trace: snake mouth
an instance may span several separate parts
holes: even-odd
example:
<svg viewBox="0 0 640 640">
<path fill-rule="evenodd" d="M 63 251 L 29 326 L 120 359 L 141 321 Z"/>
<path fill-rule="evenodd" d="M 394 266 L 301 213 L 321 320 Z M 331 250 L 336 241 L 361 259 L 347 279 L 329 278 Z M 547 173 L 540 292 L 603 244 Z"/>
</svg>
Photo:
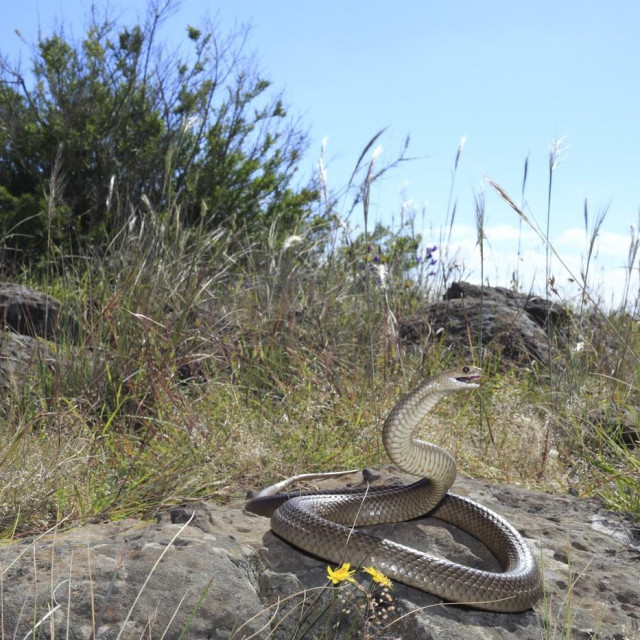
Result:
<svg viewBox="0 0 640 640">
<path fill-rule="evenodd" d="M 468 367 L 464 367 L 462 371 L 463 371 L 463 375 L 457 376 L 456 375 L 454 379 L 459 382 L 465 384 L 476 384 L 480 381 L 482 376 L 480 371 L 476 370 L 474 372 L 473 368 L 469 367 L 469 371 L 464 371 Z"/>
</svg>

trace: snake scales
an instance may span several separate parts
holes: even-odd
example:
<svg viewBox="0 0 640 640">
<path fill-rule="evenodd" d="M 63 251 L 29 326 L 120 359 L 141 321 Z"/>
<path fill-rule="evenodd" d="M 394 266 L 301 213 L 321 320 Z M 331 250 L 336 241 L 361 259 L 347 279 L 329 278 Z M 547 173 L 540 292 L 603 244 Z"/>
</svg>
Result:
<svg viewBox="0 0 640 640">
<path fill-rule="evenodd" d="M 438 401 L 449 392 L 476 388 L 482 372 L 477 367 L 464 366 L 428 379 L 405 397 L 392 409 L 383 426 L 383 444 L 393 463 L 405 471 L 423 478 L 413 484 L 302 493 L 274 493 L 294 480 L 335 474 L 308 474 L 284 481 L 263 490 L 245 506 L 247 510 L 271 518 L 271 528 L 280 537 L 301 549 L 335 563 L 346 561 L 363 566 L 371 565 L 393 579 L 450 601 L 498 612 L 516 612 L 531 608 L 541 595 L 541 577 L 531 551 L 517 530 L 497 514 L 469 499 L 448 492 L 456 476 L 455 462 L 447 452 L 438 446 L 412 438 L 413 432 Z M 426 514 L 449 523 L 467 532 L 485 544 L 501 565 L 502 572 L 480 570 L 438 558 L 352 527 L 406 521 Z"/>
</svg>

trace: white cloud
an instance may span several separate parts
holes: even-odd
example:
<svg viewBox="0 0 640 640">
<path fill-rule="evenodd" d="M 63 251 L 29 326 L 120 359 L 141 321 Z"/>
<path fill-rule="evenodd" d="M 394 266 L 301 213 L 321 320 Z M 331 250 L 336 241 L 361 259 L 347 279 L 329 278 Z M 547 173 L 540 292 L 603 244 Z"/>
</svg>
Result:
<svg viewBox="0 0 640 640">
<path fill-rule="evenodd" d="M 531 242 L 537 240 L 538 237 L 535 232 L 527 228 L 520 229 L 516 227 L 508 225 L 497 225 L 488 228 L 485 233 L 491 242 L 504 241 L 508 241 L 516 243 L 519 241 L 527 241 Z"/>
<path fill-rule="evenodd" d="M 571 228 L 566 230 L 556 238 L 553 239 L 554 245 L 559 246 L 566 246 L 573 247 L 576 245 L 581 249 L 587 247 L 587 237 L 584 229 L 576 228 Z"/>
<path fill-rule="evenodd" d="M 482 266 L 477 230 L 473 226 L 460 224 L 452 226 L 449 241 L 449 229 L 432 230 L 424 236 L 440 242 L 440 255 L 445 267 L 450 264 L 458 265 L 456 272 L 461 277 L 473 282 L 480 282 L 481 273 L 488 284 L 510 287 L 515 281 L 522 290 L 532 290 L 540 294 L 544 293 L 547 270 L 546 244 L 532 230 L 509 225 L 488 226 L 484 229 L 483 260 Z M 620 305 L 625 289 L 628 272 L 626 266 L 630 236 L 602 230 L 596 240 L 589 268 L 587 288 L 593 298 L 615 307 Z M 555 286 L 564 300 L 579 301 L 582 289 L 579 285 L 582 281 L 588 253 L 589 240 L 583 228 L 569 228 L 552 240 L 552 244 L 559 257 L 550 252 L 550 266 L 549 275 L 554 278 Z M 638 292 L 638 269 L 633 269 L 630 290 L 634 297 Z"/>
</svg>

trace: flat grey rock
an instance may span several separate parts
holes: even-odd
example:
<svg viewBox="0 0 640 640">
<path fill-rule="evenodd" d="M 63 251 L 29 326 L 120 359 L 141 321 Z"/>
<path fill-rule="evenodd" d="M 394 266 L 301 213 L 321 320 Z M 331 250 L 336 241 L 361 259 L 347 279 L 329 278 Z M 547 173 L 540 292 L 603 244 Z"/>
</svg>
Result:
<svg viewBox="0 0 640 640">
<path fill-rule="evenodd" d="M 571 496 L 556 496 L 464 478 L 457 480 L 454 490 L 500 512 L 524 535 L 542 564 L 546 588 L 545 598 L 531 611 L 518 614 L 491 613 L 444 603 L 437 598 L 400 584 L 393 585 L 390 602 L 379 595 L 377 605 L 384 615 L 358 609 L 367 599 L 358 589 L 336 591 L 327 586 L 325 562 L 296 550 L 270 532 L 268 519 L 244 512 L 241 503 L 224 507 L 207 503 L 189 504 L 169 510 L 152 523 L 135 520 L 85 526 L 7 545 L 2 550 L 4 633 L 24 638 L 36 622 L 55 610 L 40 626 L 41 637 L 51 638 L 51 624 L 57 637 L 90 638 L 94 619 L 98 638 L 154 638 L 177 638 L 188 624 L 184 638 L 286 638 L 316 621 L 306 637 L 314 637 L 328 624 L 333 638 L 362 637 L 365 630 L 379 638 L 454 639 L 539 639 L 543 637 L 622 640 L 640 637 L 640 535 L 626 517 L 606 511 L 596 503 Z M 472 565 L 490 568 L 496 563 L 483 546 L 472 538 L 436 520 L 427 518 L 376 528 L 378 534 Z M 386 470 L 379 481 L 404 480 L 403 476 Z M 368 578 L 358 572 L 357 580 L 368 586 Z M 344 481 L 360 482 L 359 474 Z M 335 480 L 318 484 L 336 486 Z"/>
</svg>

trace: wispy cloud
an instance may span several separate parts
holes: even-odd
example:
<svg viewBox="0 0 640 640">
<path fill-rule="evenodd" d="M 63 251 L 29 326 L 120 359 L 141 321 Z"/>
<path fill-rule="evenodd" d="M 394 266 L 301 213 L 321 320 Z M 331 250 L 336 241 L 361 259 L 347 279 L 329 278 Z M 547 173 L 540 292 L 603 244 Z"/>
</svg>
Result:
<svg viewBox="0 0 640 640">
<path fill-rule="evenodd" d="M 545 292 L 546 270 L 545 243 L 532 231 L 509 225 L 485 226 L 484 257 L 484 276 L 490 285 L 511 286 L 515 281 L 522 290 L 531 289 L 540 295 Z M 621 303 L 628 271 L 626 263 L 629 240 L 627 235 L 603 230 L 596 240 L 587 286 L 593 297 L 608 305 L 617 306 Z M 555 278 L 556 287 L 563 298 L 580 300 L 582 276 L 589 245 L 589 240 L 583 228 L 568 228 L 551 241 L 562 261 L 552 257 L 550 275 Z M 480 282 L 480 253 L 477 244 L 477 231 L 474 226 L 458 224 L 452 227 L 450 244 L 446 249 L 450 259 L 463 266 L 469 281 Z M 446 237 L 449 231 L 432 229 L 424 237 Z M 632 276 L 631 291 L 638 291 L 638 270 L 634 269 Z"/>
</svg>

